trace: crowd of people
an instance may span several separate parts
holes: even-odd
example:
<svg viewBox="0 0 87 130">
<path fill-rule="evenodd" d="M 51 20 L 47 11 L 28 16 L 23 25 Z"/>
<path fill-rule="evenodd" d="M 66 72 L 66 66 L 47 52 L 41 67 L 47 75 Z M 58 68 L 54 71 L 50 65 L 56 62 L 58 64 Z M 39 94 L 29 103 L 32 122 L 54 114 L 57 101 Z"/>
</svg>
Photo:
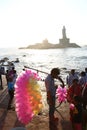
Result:
<svg viewBox="0 0 87 130">
<path fill-rule="evenodd" d="M 68 87 L 72 85 L 73 78 L 74 79 L 78 79 L 79 81 L 79 83 L 81 86 L 83 88 L 87 81 L 87 68 L 84 69 L 86 70 L 79 72 L 81 73 L 78 73 L 74 70 L 76 69 L 71 69 L 70 73 L 67 75 L 66 79 L 66 83 L 68 86 Z"/>
<path fill-rule="evenodd" d="M 72 69 L 70 73 L 67 77 L 66 80 L 68 88 L 67 95 L 67 101 L 71 104 L 72 102 L 75 106 L 76 107 L 72 110 L 71 108 L 70 110 L 70 115 L 73 129 L 76 130 L 86 130 L 87 128 L 87 68 L 84 68 L 86 69 L 79 74 L 76 73 L 74 69 Z"/>
<path fill-rule="evenodd" d="M 70 122 L 71 120 L 73 130 L 86 130 L 87 128 L 87 68 L 85 68 L 85 70 L 80 73 L 80 74 L 76 72 L 75 73 L 75 69 L 71 69 L 70 73 L 66 76 L 67 95 L 67 101 L 70 105 L 73 104 L 73 110 L 70 106 Z M 47 102 L 49 106 L 49 124 L 50 130 L 54 130 L 58 129 L 56 127 L 56 121 L 59 121 L 57 120 L 59 119 L 54 117 L 55 107 L 56 92 L 57 86 L 56 86 L 54 81 L 56 80 L 54 79 L 58 79 L 62 83 L 62 87 L 64 87 L 64 83 L 62 79 L 59 77 L 60 73 L 60 69 L 58 68 L 53 68 L 51 71 L 50 75 L 49 73 L 45 80 L 45 85 L 47 93 Z"/>
<path fill-rule="evenodd" d="M 3 83 L 2 76 L 3 74 L 6 78 L 8 91 L 9 97 L 9 99 L 7 109 L 7 110 L 12 109 L 12 103 L 14 96 L 14 86 L 16 81 L 17 75 L 17 73 L 15 69 L 15 66 L 10 66 L 5 72 L 5 68 L 1 66 L 0 71 L 0 88 L 1 90 L 5 88 L 3 88 Z"/>
<path fill-rule="evenodd" d="M 87 68 L 85 68 L 85 70 L 80 73 L 78 73 L 74 70 L 76 69 L 71 69 L 70 73 L 66 76 L 66 82 L 65 84 L 64 82 L 60 76 L 60 69 L 58 68 L 53 68 L 50 73 L 50 75 L 49 73 L 45 79 L 45 84 L 47 95 L 47 102 L 49 106 L 49 129 L 52 130 L 57 130 L 56 125 L 57 121 L 58 123 L 59 118 L 54 116 L 55 110 L 56 91 L 58 85 L 55 84 L 55 79 L 59 80 L 62 84 L 62 88 L 64 88 L 66 83 L 67 88 L 67 102 L 72 106 L 72 103 L 74 107 L 71 107 L 70 108 L 70 122 L 71 120 L 73 130 L 86 130 L 87 128 Z M 9 96 L 9 100 L 7 110 L 11 109 L 12 107 L 12 101 L 14 97 L 14 85 L 16 81 L 17 75 L 17 73 L 14 66 L 5 71 L 7 72 L 5 74 L 6 77 L 8 89 Z M 2 80 L 0 77 L 1 83 L 1 87 L 2 85 Z"/>
</svg>

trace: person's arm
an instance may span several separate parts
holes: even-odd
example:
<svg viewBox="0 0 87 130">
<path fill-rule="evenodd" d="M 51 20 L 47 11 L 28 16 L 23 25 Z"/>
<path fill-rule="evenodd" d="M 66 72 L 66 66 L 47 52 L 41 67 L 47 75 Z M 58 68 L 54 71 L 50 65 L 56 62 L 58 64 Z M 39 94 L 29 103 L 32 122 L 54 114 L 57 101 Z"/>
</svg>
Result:
<svg viewBox="0 0 87 130">
<path fill-rule="evenodd" d="M 66 83 L 68 86 L 68 75 L 66 78 Z"/>
<path fill-rule="evenodd" d="M 51 104 L 52 101 L 51 100 L 52 98 L 51 93 L 49 89 L 50 84 L 48 80 L 47 82 L 45 79 L 45 84 L 47 95 L 47 103 L 50 104 Z"/>
<path fill-rule="evenodd" d="M 63 89 L 64 87 L 64 82 L 61 77 L 58 76 L 57 78 L 62 84 Z"/>
</svg>

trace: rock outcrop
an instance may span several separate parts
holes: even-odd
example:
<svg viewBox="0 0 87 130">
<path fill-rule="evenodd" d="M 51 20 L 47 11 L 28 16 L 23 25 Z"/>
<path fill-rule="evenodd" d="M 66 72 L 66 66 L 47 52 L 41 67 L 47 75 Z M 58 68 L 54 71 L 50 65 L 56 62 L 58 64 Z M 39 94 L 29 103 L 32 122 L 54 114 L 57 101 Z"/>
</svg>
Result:
<svg viewBox="0 0 87 130">
<path fill-rule="evenodd" d="M 29 45 L 29 46 L 22 48 L 18 48 L 21 49 L 51 49 L 64 48 L 80 48 L 80 46 L 75 43 L 70 43 L 70 39 L 68 37 L 67 39 L 65 26 L 63 26 L 62 33 L 62 37 L 63 38 L 59 39 L 59 43 L 57 44 L 55 44 L 49 43 L 47 39 L 43 40 L 43 42 L 41 43 L 37 43 L 33 45 Z"/>
</svg>

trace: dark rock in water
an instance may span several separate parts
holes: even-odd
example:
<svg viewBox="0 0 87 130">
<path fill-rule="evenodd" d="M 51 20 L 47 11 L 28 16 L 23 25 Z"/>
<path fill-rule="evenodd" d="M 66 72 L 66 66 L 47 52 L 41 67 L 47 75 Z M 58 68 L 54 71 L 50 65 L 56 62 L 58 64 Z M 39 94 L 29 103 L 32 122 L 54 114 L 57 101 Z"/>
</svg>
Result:
<svg viewBox="0 0 87 130">
<path fill-rule="evenodd" d="M 10 59 L 8 57 L 4 57 L 3 60 L 6 61 Z"/>
<path fill-rule="evenodd" d="M 1 63 L 3 63 L 9 60 L 7 57 L 5 57 L 1 59 L 0 62 Z"/>
<path fill-rule="evenodd" d="M 19 63 L 19 58 L 16 58 L 17 59 L 13 62 L 18 63 Z"/>
<path fill-rule="evenodd" d="M 63 70 L 67 70 L 67 68 L 60 68 Z"/>
<path fill-rule="evenodd" d="M 23 55 L 23 57 L 26 57 L 26 55 Z"/>
<path fill-rule="evenodd" d="M 60 44 L 56 44 L 55 47 L 58 48 L 80 48 L 80 46 L 75 43 L 70 43 L 66 45 L 67 44 L 63 44 L 59 43 Z"/>
<path fill-rule="evenodd" d="M 0 63 L 4 63 L 5 62 L 2 58 L 0 61 Z"/>
</svg>

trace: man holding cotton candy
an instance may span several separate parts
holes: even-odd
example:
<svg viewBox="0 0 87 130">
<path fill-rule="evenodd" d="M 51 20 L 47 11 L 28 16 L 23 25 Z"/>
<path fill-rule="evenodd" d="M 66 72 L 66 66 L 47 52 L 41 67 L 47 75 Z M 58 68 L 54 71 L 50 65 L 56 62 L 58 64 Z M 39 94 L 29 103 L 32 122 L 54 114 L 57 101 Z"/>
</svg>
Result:
<svg viewBox="0 0 87 130">
<path fill-rule="evenodd" d="M 55 110 L 55 106 L 56 92 L 57 86 L 55 86 L 54 78 L 55 79 L 57 79 L 62 82 L 62 86 L 64 87 L 64 83 L 62 79 L 59 77 L 60 71 L 60 69 L 58 68 L 53 68 L 51 71 L 50 75 L 49 73 L 45 80 L 45 84 L 47 93 L 47 102 L 49 106 L 49 121 L 51 125 L 51 122 L 54 126 L 56 120 L 58 120 L 58 118 L 55 118 L 54 115 Z"/>
</svg>

